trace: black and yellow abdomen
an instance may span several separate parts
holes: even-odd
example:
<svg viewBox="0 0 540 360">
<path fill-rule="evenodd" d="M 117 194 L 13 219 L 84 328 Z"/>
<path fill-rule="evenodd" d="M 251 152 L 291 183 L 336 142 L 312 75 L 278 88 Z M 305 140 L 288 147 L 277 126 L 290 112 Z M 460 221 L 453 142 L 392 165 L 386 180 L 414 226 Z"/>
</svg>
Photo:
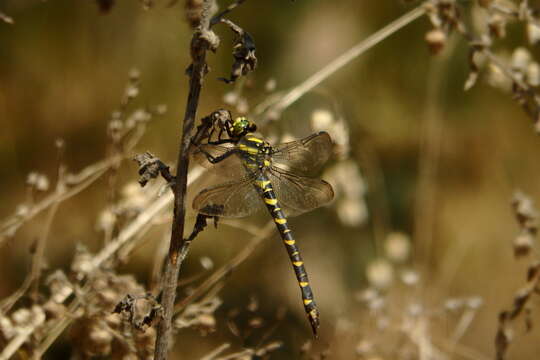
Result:
<svg viewBox="0 0 540 360">
<path fill-rule="evenodd" d="M 261 175 L 256 182 L 267 208 L 272 216 L 283 241 L 293 267 L 302 295 L 303 304 L 315 336 L 317 333 L 317 329 L 319 325 L 319 313 L 315 303 L 312 290 L 310 286 L 308 276 L 300 253 L 292 232 L 288 225 L 287 220 L 281 208 L 278 200 L 276 196 L 271 183 L 266 176 Z"/>
</svg>

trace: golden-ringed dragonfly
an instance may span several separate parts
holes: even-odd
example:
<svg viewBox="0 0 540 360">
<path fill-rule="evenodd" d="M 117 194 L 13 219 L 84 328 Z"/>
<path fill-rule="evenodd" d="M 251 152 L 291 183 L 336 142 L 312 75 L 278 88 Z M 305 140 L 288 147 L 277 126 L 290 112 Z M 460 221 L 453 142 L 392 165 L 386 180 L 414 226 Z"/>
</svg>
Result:
<svg viewBox="0 0 540 360">
<path fill-rule="evenodd" d="M 301 291 L 303 303 L 315 337 L 319 323 L 319 314 L 305 267 L 293 234 L 287 223 L 287 216 L 294 216 L 312 210 L 330 202 L 334 195 L 332 187 L 326 182 L 315 177 L 332 154 L 332 141 L 327 132 L 313 134 L 301 140 L 289 142 L 273 146 L 252 133 L 256 130 L 255 125 L 243 117 L 221 124 L 218 140 L 198 145 L 194 152 L 194 157 L 197 162 L 213 171 L 220 179 L 217 184 L 204 189 L 194 198 L 193 208 L 201 214 L 209 216 L 228 217 L 245 217 L 265 206 L 273 218 L 289 256 Z M 226 130 L 228 138 L 221 138 Z"/>
</svg>

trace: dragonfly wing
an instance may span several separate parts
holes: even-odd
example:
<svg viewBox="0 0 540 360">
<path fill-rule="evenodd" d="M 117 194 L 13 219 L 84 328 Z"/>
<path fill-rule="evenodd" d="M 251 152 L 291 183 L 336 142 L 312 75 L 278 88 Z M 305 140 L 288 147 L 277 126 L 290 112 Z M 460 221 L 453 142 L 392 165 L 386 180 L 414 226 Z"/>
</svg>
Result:
<svg viewBox="0 0 540 360">
<path fill-rule="evenodd" d="M 266 173 L 273 186 L 278 200 L 283 210 L 287 216 L 295 216 L 322 206 L 330 202 L 334 198 L 334 193 L 330 184 L 323 180 L 297 175 L 291 173 L 275 167 L 271 167 Z"/>
<path fill-rule="evenodd" d="M 210 216 L 233 217 L 245 217 L 263 208 L 263 203 L 261 197 L 254 186 L 255 174 L 246 177 L 239 181 L 232 181 L 209 187 L 203 190 L 197 195 L 193 201 L 193 208 L 200 213 Z"/>
<path fill-rule="evenodd" d="M 332 153 L 333 144 L 329 134 L 325 132 L 319 132 L 300 140 L 284 143 L 273 147 L 272 159 L 275 166 L 287 171 L 304 176 L 312 177 L 317 174 L 330 157 Z"/>
</svg>

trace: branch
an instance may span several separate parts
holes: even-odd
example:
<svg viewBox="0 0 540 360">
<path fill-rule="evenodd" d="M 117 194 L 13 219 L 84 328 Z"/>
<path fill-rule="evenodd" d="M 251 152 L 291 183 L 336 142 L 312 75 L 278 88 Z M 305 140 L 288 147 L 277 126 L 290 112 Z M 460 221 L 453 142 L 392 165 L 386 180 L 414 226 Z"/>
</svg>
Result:
<svg viewBox="0 0 540 360">
<path fill-rule="evenodd" d="M 198 28 L 193 35 L 191 46 L 192 63 L 188 70 L 190 78 L 189 84 L 190 86 L 184 119 L 182 137 L 178 156 L 176 180 L 174 191 L 174 213 L 169 251 L 164 276 L 162 280 L 162 303 L 164 314 L 158 325 L 155 351 L 154 356 L 155 360 L 162 360 L 167 359 L 167 353 L 172 330 L 172 320 L 180 267 L 188 251 L 191 241 L 185 241 L 183 237 L 185 221 L 185 197 L 187 185 L 187 175 L 189 163 L 189 154 L 190 138 L 196 117 L 203 78 L 207 71 L 206 54 L 208 50 L 213 50 L 217 49 L 218 39 L 209 29 L 213 0 L 204 0 L 201 22 Z"/>
<path fill-rule="evenodd" d="M 220 22 L 224 16 L 231 12 L 233 10 L 240 5 L 246 1 L 244 0 L 237 0 L 222 11 L 213 17 L 212 18 L 210 22 L 210 26 L 213 26 Z"/>
</svg>

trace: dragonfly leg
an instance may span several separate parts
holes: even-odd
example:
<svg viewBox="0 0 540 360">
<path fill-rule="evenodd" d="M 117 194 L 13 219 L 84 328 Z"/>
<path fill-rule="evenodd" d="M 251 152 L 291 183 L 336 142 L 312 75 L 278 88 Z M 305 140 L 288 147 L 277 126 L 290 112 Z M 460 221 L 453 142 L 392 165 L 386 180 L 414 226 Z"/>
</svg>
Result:
<svg viewBox="0 0 540 360">
<path fill-rule="evenodd" d="M 216 164 L 222 161 L 230 156 L 234 154 L 236 154 L 240 151 L 237 149 L 233 149 L 221 155 L 216 157 L 212 155 L 200 147 L 199 149 L 207 158 L 210 163 L 215 164 Z"/>
<path fill-rule="evenodd" d="M 236 141 L 232 139 L 218 139 L 220 140 L 212 141 L 208 141 L 208 144 L 211 145 L 219 145 L 228 143 L 232 143 L 232 144 L 236 143 Z"/>
</svg>

